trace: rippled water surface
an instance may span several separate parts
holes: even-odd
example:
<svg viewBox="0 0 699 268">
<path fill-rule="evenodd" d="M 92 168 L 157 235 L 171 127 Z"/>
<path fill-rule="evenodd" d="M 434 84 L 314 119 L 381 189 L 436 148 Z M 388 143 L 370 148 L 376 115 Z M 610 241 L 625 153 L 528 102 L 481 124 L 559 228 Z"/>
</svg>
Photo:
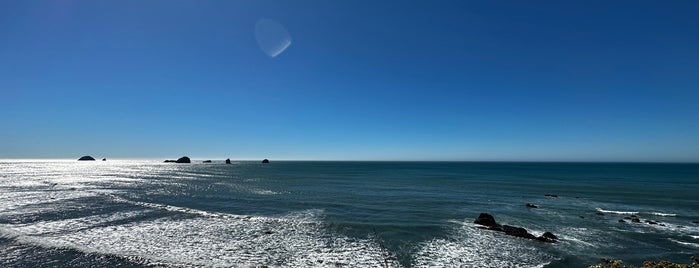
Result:
<svg viewBox="0 0 699 268">
<path fill-rule="evenodd" d="M 689 262 L 689 257 L 699 252 L 699 212 L 699 164 L 600 164 L 435 162 L 273 162 L 269 164 L 254 162 L 175 164 L 156 161 L 114 161 L 79 162 L 72 160 L 0 160 L 0 267 L 75 267 L 114 266 L 127 267 L 160 266 L 187 267 L 274 266 L 297 267 L 322 266 L 419 267 L 587 267 L 601 257 L 622 258 L 628 263 L 638 263 L 649 258 Z M 524 227 L 536 236 L 548 230 L 561 237 L 559 242 L 550 244 L 527 240 L 477 228 L 472 222 L 482 212 L 492 213 L 500 223 Z M 642 223 L 618 222 L 631 214 L 639 216 Z M 526 202 L 540 205 L 537 209 L 525 208 Z M 544 194 L 557 194 L 557 199 Z"/>
</svg>

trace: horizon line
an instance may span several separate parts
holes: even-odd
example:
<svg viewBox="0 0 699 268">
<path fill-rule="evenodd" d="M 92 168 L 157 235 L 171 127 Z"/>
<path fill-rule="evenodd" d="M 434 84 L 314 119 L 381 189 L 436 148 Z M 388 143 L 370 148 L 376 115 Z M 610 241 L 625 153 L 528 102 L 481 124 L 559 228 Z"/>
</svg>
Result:
<svg viewBox="0 0 699 268">
<path fill-rule="evenodd" d="M 635 161 L 613 160 L 444 160 L 426 159 L 422 160 L 414 159 L 410 160 L 406 159 L 285 159 L 270 159 L 270 161 L 281 162 L 461 162 L 484 163 L 606 163 L 613 164 L 615 163 L 622 164 L 626 163 L 631 164 L 699 164 L 699 161 Z M 108 160 L 133 160 L 156 161 L 162 161 L 176 158 L 151 157 L 137 158 L 129 158 L 116 157 L 112 158 L 105 158 Z M 0 157 L 0 161 L 5 160 L 57 160 L 78 161 L 77 158 L 8 158 Z M 232 161 L 260 161 L 267 158 L 228 158 Z M 215 161 L 225 161 L 227 158 L 204 158 L 198 157 L 196 158 L 190 157 L 190 159 L 198 161 L 210 160 Z M 98 157 L 95 162 L 102 162 Z"/>
</svg>

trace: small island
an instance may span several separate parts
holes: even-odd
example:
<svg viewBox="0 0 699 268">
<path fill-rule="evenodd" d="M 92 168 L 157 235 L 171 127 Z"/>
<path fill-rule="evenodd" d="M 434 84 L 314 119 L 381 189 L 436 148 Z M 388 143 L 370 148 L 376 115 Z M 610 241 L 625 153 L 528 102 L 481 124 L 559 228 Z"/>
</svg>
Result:
<svg viewBox="0 0 699 268">
<path fill-rule="evenodd" d="M 85 155 L 87 156 L 83 156 L 78 159 L 78 161 L 95 161 L 95 158 L 91 157 L 93 156 Z"/>
<path fill-rule="evenodd" d="M 185 156 L 182 157 L 176 160 L 166 160 L 163 162 L 168 163 L 191 163 L 191 161 L 189 157 Z"/>
<path fill-rule="evenodd" d="M 267 159 L 263 159 L 262 162 L 264 164 L 268 164 L 269 162 L 269 160 Z"/>
</svg>

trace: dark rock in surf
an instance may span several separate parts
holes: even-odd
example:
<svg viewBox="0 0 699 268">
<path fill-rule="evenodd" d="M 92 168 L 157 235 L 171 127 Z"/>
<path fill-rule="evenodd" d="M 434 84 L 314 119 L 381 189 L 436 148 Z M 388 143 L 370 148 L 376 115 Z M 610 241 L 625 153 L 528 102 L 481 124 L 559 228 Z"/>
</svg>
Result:
<svg viewBox="0 0 699 268">
<path fill-rule="evenodd" d="M 106 161 L 108 159 L 104 158 L 103 157 L 102 161 Z"/>
<path fill-rule="evenodd" d="M 95 158 L 92 157 L 88 155 L 84 156 L 83 156 L 78 159 L 78 161 L 95 161 Z"/>
<path fill-rule="evenodd" d="M 559 238 L 550 232 L 546 232 L 541 236 L 548 239 L 552 239 L 556 240 Z"/>
<path fill-rule="evenodd" d="M 645 222 L 652 225 L 656 225 L 659 223 L 654 221 L 648 220 L 646 220 Z"/>
<path fill-rule="evenodd" d="M 489 227 L 495 227 L 499 226 L 495 221 L 493 216 L 487 213 L 481 213 L 478 217 L 474 222 L 476 224 L 477 224 Z"/>
<path fill-rule="evenodd" d="M 558 239 L 559 238 L 550 232 L 545 232 L 545 233 L 538 237 L 536 237 L 536 239 L 542 242 L 554 243 L 554 241 L 555 243 Z"/>
<path fill-rule="evenodd" d="M 226 165 L 227 164 L 231 164 L 231 160 L 229 158 L 225 160 Z"/>
<path fill-rule="evenodd" d="M 694 224 L 699 224 L 699 221 L 693 221 Z"/>
<path fill-rule="evenodd" d="M 555 235 L 549 232 L 545 232 L 542 236 L 537 237 L 527 231 L 525 228 L 513 226 L 497 224 L 493 216 L 487 213 L 481 213 L 478 217 L 474 222 L 476 224 L 485 226 L 488 228 L 482 228 L 485 229 L 503 232 L 508 235 L 529 239 L 550 243 L 556 242 L 558 239 Z"/>
<path fill-rule="evenodd" d="M 640 219 L 636 218 L 632 218 L 631 221 L 634 223 L 640 223 L 641 222 Z"/>
<path fill-rule="evenodd" d="M 625 223 L 627 222 L 623 219 L 619 219 L 618 222 L 621 223 Z"/>
<path fill-rule="evenodd" d="M 558 198 L 558 195 L 552 194 L 545 194 L 546 197 Z"/>
<path fill-rule="evenodd" d="M 505 225 L 503 225 L 502 228 L 505 233 L 509 235 L 523 238 L 532 239 L 536 239 L 536 237 L 528 232 L 525 228 L 513 226 Z"/>
<path fill-rule="evenodd" d="M 602 212 L 599 212 L 599 211 L 595 213 L 598 215 L 603 215 L 601 216 L 606 215 Z"/>
<path fill-rule="evenodd" d="M 212 160 L 205 160 L 201 163 L 212 163 Z"/>
<path fill-rule="evenodd" d="M 263 159 L 262 162 L 264 164 L 268 164 L 269 162 L 269 160 L 267 159 Z"/>
<path fill-rule="evenodd" d="M 534 204 L 527 203 L 525 206 L 528 208 L 539 208 L 539 206 Z"/>
<path fill-rule="evenodd" d="M 164 163 L 175 163 L 178 161 L 174 160 L 165 160 Z"/>
</svg>

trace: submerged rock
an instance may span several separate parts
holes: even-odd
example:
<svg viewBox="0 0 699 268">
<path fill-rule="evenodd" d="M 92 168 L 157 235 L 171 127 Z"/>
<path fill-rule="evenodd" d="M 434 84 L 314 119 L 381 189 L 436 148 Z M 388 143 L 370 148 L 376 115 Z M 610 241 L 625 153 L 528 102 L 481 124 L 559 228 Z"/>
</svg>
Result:
<svg viewBox="0 0 699 268">
<path fill-rule="evenodd" d="M 227 164 L 231 164 L 231 160 L 229 158 L 225 160 L 226 165 Z"/>
<path fill-rule="evenodd" d="M 620 223 L 624 223 L 627 222 L 623 219 L 619 219 L 618 222 Z"/>
<path fill-rule="evenodd" d="M 640 223 L 641 222 L 640 219 L 636 218 L 632 218 L 631 221 L 634 223 Z"/>
<path fill-rule="evenodd" d="M 481 225 L 488 227 L 483 229 L 485 229 L 503 232 L 508 235 L 524 238 L 536 240 L 538 241 L 552 243 L 557 241 L 559 239 L 555 235 L 549 232 L 545 232 L 542 236 L 537 237 L 527 231 L 525 228 L 513 226 L 497 224 L 493 216 L 487 213 L 481 213 L 478 217 L 473 223 Z"/>
<path fill-rule="evenodd" d="M 527 203 L 525 206 L 528 208 L 539 208 L 539 206 L 534 204 Z"/>
<path fill-rule="evenodd" d="M 96 159 L 91 156 L 87 155 L 85 156 L 83 156 L 78 159 L 78 161 L 93 161 Z"/>
<path fill-rule="evenodd" d="M 603 215 L 601 216 L 606 215 L 602 212 L 599 212 L 599 211 L 595 213 L 598 215 Z"/>
<path fill-rule="evenodd" d="M 262 163 L 265 164 L 269 163 L 269 160 L 268 159 L 264 159 L 263 158 Z"/>
</svg>

